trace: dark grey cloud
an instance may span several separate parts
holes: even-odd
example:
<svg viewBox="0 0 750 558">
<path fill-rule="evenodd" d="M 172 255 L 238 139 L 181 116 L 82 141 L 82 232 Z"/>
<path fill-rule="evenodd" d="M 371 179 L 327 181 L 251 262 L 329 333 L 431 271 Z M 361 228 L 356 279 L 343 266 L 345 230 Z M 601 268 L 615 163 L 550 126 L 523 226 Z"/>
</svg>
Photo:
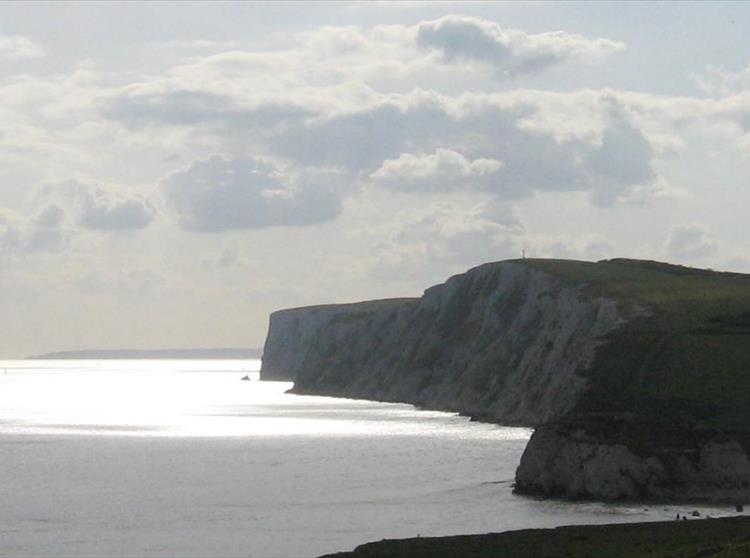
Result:
<svg viewBox="0 0 750 558">
<path fill-rule="evenodd" d="M 55 199 L 62 207 L 54 204 L 43 211 L 37 218 L 49 223 L 60 218 L 64 207 L 66 213 L 71 215 L 71 223 L 86 229 L 104 231 L 124 231 L 142 229 L 150 225 L 157 213 L 155 205 L 145 196 L 129 192 L 121 188 L 94 184 L 77 180 L 67 180 L 59 182 L 47 183 L 41 187 L 37 193 L 39 199 Z"/>
<path fill-rule="evenodd" d="M 54 203 L 51 203 L 38 213 L 34 219 L 33 222 L 36 226 L 50 228 L 56 228 L 61 226 L 65 216 L 64 210 L 58 205 Z"/>
<path fill-rule="evenodd" d="M 104 116 L 130 125 L 137 126 L 157 123 L 180 126 L 215 125 L 225 128 L 260 128 L 273 127 L 297 121 L 314 113 L 303 107 L 289 103 L 267 101 L 251 107 L 245 106 L 232 96 L 205 91 L 186 89 L 180 89 L 172 91 L 124 92 L 120 93 L 108 100 L 104 107 Z"/>
<path fill-rule="evenodd" d="M 105 108 L 105 115 L 112 118 L 130 123 L 144 123 L 155 122 L 182 125 L 187 125 L 229 118 L 236 114 L 238 108 L 231 97 L 214 93 L 188 90 L 177 91 L 138 93 L 125 93 L 118 95 L 109 101 Z"/>
<path fill-rule="evenodd" d="M 216 253 L 206 254 L 202 259 L 202 263 L 205 268 L 212 269 L 226 269 L 246 266 L 251 262 L 245 256 L 243 252 L 236 243 L 226 244 L 220 252 Z"/>
<path fill-rule="evenodd" d="M 651 183 L 657 176 L 651 164 L 655 156 L 651 146 L 641 131 L 626 118 L 618 106 L 612 105 L 609 111 L 608 123 L 602 137 L 601 145 L 591 153 L 588 159 L 588 165 L 592 174 L 592 181 L 600 181 L 600 187 L 592 189 L 592 197 L 597 204 L 606 206 L 611 205 L 616 201 L 616 197 L 631 187 Z"/>
<path fill-rule="evenodd" d="M 255 194 L 250 186 L 230 186 L 218 169 L 214 189 L 199 191 L 195 184 L 171 196 L 184 215 L 181 222 L 195 230 L 216 230 L 325 221 L 337 213 L 338 201 L 330 189 L 300 185 L 291 188 L 289 178 L 301 168 L 337 168 L 349 175 L 349 185 L 367 178 L 395 190 L 418 192 L 481 190 L 503 199 L 521 199 L 539 191 L 582 191 L 590 193 L 592 202 L 603 207 L 615 204 L 633 188 L 649 186 L 657 177 L 651 165 L 655 156 L 647 139 L 613 100 L 603 96 L 601 110 L 607 114 L 600 144 L 570 134 L 561 138 L 522 125 L 542 109 L 538 101 L 501 103 L 479 96 L 466 107 L 458 107 L 460 101 L 416 93 L 405 99 L 388 100 L 348 113 L 330 117 L 307 118 L 313 111 L 289 105 L 267 102 L 247 111 L 225 96 L 185 93 L 151 97 L 140 96 L 137 105 L 130 105 L 119 115 L 134 122 L 144 119 L 171 124 L 215 123 L 225 130 L 224 140 L 264 152 L 286 161 L 294 172 L 281 180 L 275 172 L 258 170 L 245 182 L 259 185 Z M 222 199 L 244 200 L 239 208 L 224 207 Z M 306 199 L 314 191 L 316 199 Z M 207 172 L 196 168 L 194 174 Z"/>
<path fill-rule="evenodd" d="M 478 102 L 471 109 L 461 112 L 427 97 L 404 106 L 388 102 L 353 113 L 319 121 L 292 129 L 272 139 L 271 148 L 277 154 L 303 165 L 328 165 L 344 168 L 355 175 L 366 176 L 393 189 L 407 191 L 481 190 L 503 199 L 520 199 L 531 195 L 536 191 L 581 191 L 590 193 L 592 201 L 599 205 L 612 205 L 633 188 L 646 185 L 656 178 L 653 166 L 654 153 L 642 132 L 627 119 L 619 107 L 605 99 L 603 109 L 608 115 L 600 144 L 571 135 L 563 139 L 524 127 L 521 123 L 540 110 L 531 103 L 506 107 L 488 102 Z"/>
<path fill-rule="evenodd" d="M 0 248 L 2 248 L 2 255 L 0 261 L 4 261 L 9 257 L 18 257 L 31 254 L 52 253 L 59 252 L 67 245 L 69 238 L 69 232 L 64 225 L 66 217 L 65 211 L 56 204 L 50 203 L 34 216 L 30 218 L 26 218 L 10 213 L 0 213 Z"/>
<path fill-rule="evenodd" d="M 64 223 L 66 216 L 65 212 L 61 207 L 54 203 L 50 203 L 34 217 L 26 228 L 22 249 L 28 253 L 57 252 L 63 249 L 67 243 L 68 239 L 68 234 L 64 227 Z"/>
<path fill-rule="evenodd" d="M 503 41 L 496 33 L 492 33 L 492 29 L 482 25 L 480 20 L 465 18 L 451 17 L 432 22 L 419 24 L 417 35 L 417 43 L 423 48 L 438 48 L 443 54 L 445 59 L 452 61 L 457 59 L 470 60 L 475 60 L 489 63 L 495 66 L 507 68 L 518 65 L 520 61 L 514 61 L 511 45 Z M 537 60 L 534 65 L 538 67 L 555 62 L 554 58 L 547 56 Z"/>
<path fill-rule="evenodd" d="M 219 157 L 193 162 L 188 169 L 174 173 L 164 180 L 162 186 L 167 199 L 176 212 L 181 226 L 187 230 L 209 232 L 277 226 L 301 226 L 317 224 L 334 219 L 341 211 L 341 203 L 338 195 L 320 177 L 289 175 L 272 163 L 251 158 L 229 160 Z"/>
<path fill-rule="evenodd" d="M 166 94 L 127 94 L 115 100 L 116 115 L 129 123 L 147 122 L 191 126 L 200 134 L 208 130 L 199 124 L 217 126 L 210 131 L 237 152 L 261 153 L 285 162 L 291 172 L 278 184 L 258 187 L 266 192 L 263 198 L 248 203 L 249 189 L 236 188 L 230 195 L 227 184 L 215 187 L 225 192 L 198 192 L 194 186 L 190 194 L 172 195 L 185 216 L 181 221 L 191 229 L 216 230 L 302 223 L 308 214 L 311 223 L 326 221 L 337 211 L 331 189 L 298 185 L 291 187 L 289 181 L 303 169 L 335 168 L 347 175 L 350 186 L 368 179 L 394 190 L 421 192 L 474 190 L 487 192 L 501 199 L 522 199 L 538 191 L 587 192 L 595 205 L 610 206 L 628 197 L 636 187 L 645 201 L 658 178 L 652 166 L 655 155 L 646 137 L 614 100 L 604 95 L 597 110 L 606 114 L 601 142 L 592 142 L 591 137 L 533 129 L 526 124 L 545 110 L 545 101 L 530 95 L 519 95 L 511 100 L 478 95 L 469 100 L 442 97 L 421 92 L 390 98 L 344 114 L 325 116 L 308 108 L 277 102 L 261 103 L 251 109 L 226 96 L 185 90 Z M 236 197 L 241 190 L 246 208 L 211 208 L 222 203 L 216 197 Z M 474 19 L 444 19 L 432 24 L 437 30 L 455 25 L 480 25 Z M 294 201 L 267 200 L 276 189 Z M 186 201 L 200 198 L 201 210 Z M 249 182 L 258 182 L 264 172 L 257 172 Z M 320 199 L 305 200 L 312 190 Z M 318 216 L 313 208 L 329 208 Z M 210 211 L 223 217 L 210 218 Z"/>
<path fill-rule="evenodd" d="M 30 255 L 61 252 L 68 247 L 71 241 L 83 229 L 116 231 L 140 229 L 149 225 L 156 214 L 154 207 L 146 200 L 137 196 L 125 196 L 110 190 L 73 181 L 45 184 L 36 194 L 45 204 L 36 214 L 24 216 L 7 211 L 0 211 L 0 263 Z M 48 202 L 49 197 L 57 201 Z"/>
<path fill-rule="evenodd" d="M 446 114 L 438 107 L 420 105 L 404 110 L 392 103 L 383 103 L 360 111 L 296 127 L 285 134 L 271 139 L 270 146 L 275 152 L 305 165 L 328 165 L 341 166 L 356 172 L 363 171 L 374 172 L 384 160 L 398 157 L 408 140 L 423 148 L 427 148 L 433 143 L 432 138 L 443 138 L 450 132 Z"/>
<path fill-rule="evenodd" d="M 152 222 L 156 214 L 154 206 L 146 199 L 139 197 L 124 197 L 112 193 L 100 188 L 81 189 L 79 195 L 80 212 L 79 223 L 86 228 L 101 230 L 133 230 L 145 228 Z"/>
<path fill-rule="evenodd" d="M 471 17 L 452 15 L 437 20 L 422 23 L 417 26 L 417 44 L 423 48 L 439 50 L 446 61 L 472 61 L 485 63 L 496 69 L 499 75 L 512 76 L 537 72 L 572 58 L 595 60 L 601 59 L 625 46 L 621 43 L 605 39 L 589 39 L 582 36 L 559 31 L 537 34 L 529 34 L 520 30 L 506 29 L 494 22 Z"/>
</svg>

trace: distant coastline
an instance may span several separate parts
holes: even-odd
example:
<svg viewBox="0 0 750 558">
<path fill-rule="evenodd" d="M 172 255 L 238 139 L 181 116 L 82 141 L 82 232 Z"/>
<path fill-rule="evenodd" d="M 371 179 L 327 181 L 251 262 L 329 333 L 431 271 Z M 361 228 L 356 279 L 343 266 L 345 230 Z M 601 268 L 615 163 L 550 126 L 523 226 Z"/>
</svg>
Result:
<svg viewBox="0 0 750 558">
<path fill-rule="evenodd" d="M 86 350 L 51 352 L 27 357 L 26 360 L 55 360 L 78 359 L 96 359 L 100 360 L 113 359 L 260 359 L 264 350 L 257 348 L 206 348 L 204 349 L 159 349 L 149 350 L 127 349 Z"/>
</svg>

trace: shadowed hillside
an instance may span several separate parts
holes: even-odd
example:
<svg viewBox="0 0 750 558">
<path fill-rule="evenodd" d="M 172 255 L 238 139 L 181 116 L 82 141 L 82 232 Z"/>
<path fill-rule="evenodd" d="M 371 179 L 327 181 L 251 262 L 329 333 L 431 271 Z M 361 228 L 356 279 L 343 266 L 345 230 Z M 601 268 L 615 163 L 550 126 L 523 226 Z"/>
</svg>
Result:
<svg viewBox="0 0 750 558">
<path fill-rule="evenodd" d="M 587 287 L 592 292 L 617 299 L 621 306 L 640 306 L 649 314 L 632 320 L 608 336 L 608 341 L 584 375 L 590 379 L 590 388 L 576 410 L 577 414 L 599 414 L 632 413 L 643 419 L 673 421 L 683 425 L 745 430 L 750 428 L 750 275 L 722 273 L 648 261 L 618 259 L 595 263 L 558 260 L 526 260 L 527 265 Z"/>
</svg>

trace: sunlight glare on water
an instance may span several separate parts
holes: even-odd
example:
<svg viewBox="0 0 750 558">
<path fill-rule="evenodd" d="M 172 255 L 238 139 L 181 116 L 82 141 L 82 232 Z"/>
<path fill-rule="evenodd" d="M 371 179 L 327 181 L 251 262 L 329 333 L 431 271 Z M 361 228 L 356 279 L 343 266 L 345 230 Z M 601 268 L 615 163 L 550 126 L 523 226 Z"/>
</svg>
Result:
<svg viewBox="0 0 750 558">
<path fill-rule="evenodd" d="M 385 538 L 489 532 L 564 524 L 669 519 L 683 509 L 666 506 L 655 508 L 536 501 L 512 495 L 512 478 L 531 430 L 471 422 L 455 414 L 417 410 L 410 405 L 287 394 L 290 383 L 257 381 L 258 361 L 22 361 L 0 363 L 0 507 L 0 554 L 14 556 L 314 556 Z M 256 381 L 240 381 L 246 374 Z"/>
<path fill-rule="evenodd" d="M 289 405 L 290 396 L 285 393 L 294 384 L 287 382 L 259 382 L 259 361 L 88 361 L 60 362 L 0 362 L 0 369 L 8 370 L 0 379 L 0 407 L 2 414 L 0 433 L 33 434 L 71 434 L 133 436 L 307 436 L 311 435 L 342 436 L 385 436 L 400 435 L 465 436 L 464 419 L 447 413 L 418 411 L 411 406 L 317 397 L 294 397 L 294 405 Z M 476 436 L 487 435 L 488 430 L 476 429 Z M 239 381 L 246 374 L 254 381 Z"/>
</svg>

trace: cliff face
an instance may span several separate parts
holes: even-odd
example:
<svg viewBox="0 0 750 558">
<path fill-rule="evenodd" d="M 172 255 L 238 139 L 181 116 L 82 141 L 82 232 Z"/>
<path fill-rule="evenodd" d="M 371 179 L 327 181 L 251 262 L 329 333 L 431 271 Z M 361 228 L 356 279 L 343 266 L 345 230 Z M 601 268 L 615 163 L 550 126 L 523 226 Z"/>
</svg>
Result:
<svg viewBox="0 0 750 558">
<path fill-rule="evenodd" d="M 598 425 L 573 424 L 565 425 L 545 425 L 536 430 L 525 451 L 516 475 L 516 491 L 527 494 L 578 499 L 687 501 L 750 502 L 750 461 L 741 444 L 730 435 L 709 431 L 664 430 L 649 424 L 627 424 L 603 429 Z M 651 436 L 643 438 L 644 428 Z"/>
<path fill-rule="evenodd" d="M 293 309 L 272 314 L 260 377 L 295 381 L 294 392 L 404 402 L 430 408 L 454 411 L 497 423 L 537 426 L 517 471 L 517 492 L 568 498 L 750 501 L 750 408 L 747 395 L 750 391 L 750 276 L 633 260 L 613 260 L 597 263 L 556 260 L 529 260 L 485 264 L 429 289 L 419 298 Z"/>
<path fill-rule="evenodd" d="M 272 314 L 261 373 L 261 378 L 295 380 L 294 392 L 414 403 L 426 407 L 457 411 L 488 420 L 514 424 L 537 425 L 561 416 L 572 410 L 587 382 L 580 373 L 588 367 L 604 337 L 626 321 L 614 300 L 585 293 L 580 285 L 571 284 L 519 262 L 502 262 L 480 266 L 427 290 L 422 298 L 286 310 Z"/>
<path fill-rule="evenodd" d="M 337 342 L 336 338 L 330 339 L 331 329 L 350 329 L 358 331 L 360 342 L 367 344 L 372 342 L 364 336 L 371 321 L 409 307 L 416 299 L 397 299 L 373 301 L 351 304 L 326 305 L 276 311 L 270 317 L 269 329 L 264 347 L 261 374 L 262 380 L 295 381 L 306 370 L 310 374 L 318 375 L 325 374 L 325 369 L 321 367 L 320 353 L 327 353 L 330 361 L 347 355 L 354 356 L 350 348 L 343 345 L 331 345 Z M 329 339 L 322 338 L 328 332 Z"/>
</svg>

